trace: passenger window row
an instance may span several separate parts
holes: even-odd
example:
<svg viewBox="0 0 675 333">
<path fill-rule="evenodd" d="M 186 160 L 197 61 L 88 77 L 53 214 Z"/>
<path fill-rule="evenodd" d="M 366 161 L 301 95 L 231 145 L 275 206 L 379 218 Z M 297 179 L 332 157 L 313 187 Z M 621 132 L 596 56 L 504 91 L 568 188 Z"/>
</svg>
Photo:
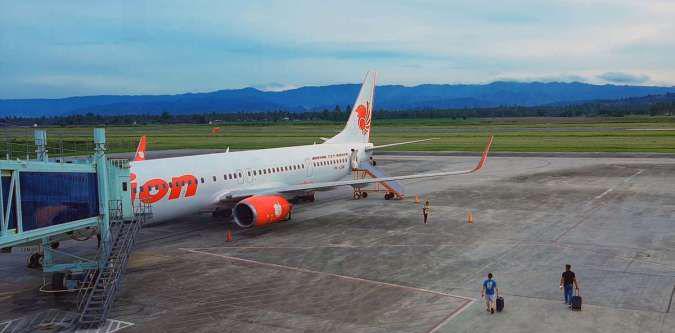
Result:
<svg viewBox="0 0 675 333">
<path fill-rule="evenodd" d="M 269 174 L 294 171 L 305 169 L 305 164 L 298 164 L 294 165 L 266 168 L 250 171 L 247 172 L 249 176 L 265 175 Z M 154 186 L 140 186 L 139 192 L 149 191 L 153 190 L 153 189 L 157 191 L 161 188 L 166 189 L 171 188 L 172 184 L 170 181 L 167 186 L 167 184 L 158 185 Z M 223 174 L 223 180 L 235 180 L 243 177 L 242 172 L 237 172 L 233 173 Z M 178 186 L 191 185 L 193 180 L 190 180 L 186 182 L 179 182 L 175 184 Z M 200 176 L 200 182 L 205 184 L 205 178 Z M 213 183 L 217 181 L 217 176 L 212 176 Z M 132 192 L 136 192 L 134 188 Z"/>
<path fill-rule="evenodd" d="M 287 172 L 304 169 L 306 165 L 302 164 L 297 164 L 299 165 L 294 165 L 279 167 L 266 168 L 255 170 L 251 171 L 247 171 L 249 176 L 264 175 L 283 172 Z"/>
<path fill-rule="evenodd" d="M 346 163 L 348 159 L 344 158 L 338 158 L 340 159 L 336 159 L 328 160 L 324 161 L 314 162 L 314 166 L 321 166 L 332 165 L 342 163 Z"/>
</svg>

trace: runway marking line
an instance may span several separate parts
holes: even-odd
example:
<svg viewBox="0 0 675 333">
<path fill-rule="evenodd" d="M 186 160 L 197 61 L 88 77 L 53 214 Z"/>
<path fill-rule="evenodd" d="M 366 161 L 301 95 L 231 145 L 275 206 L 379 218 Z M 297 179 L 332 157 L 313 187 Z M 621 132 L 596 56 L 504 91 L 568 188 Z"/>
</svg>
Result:
<svg viewBox="0 0 675 333">
<path fill-rule="evenodd" d="M 593 210 L 592 207 L 593 202 L 603 198 L 605 196 L 613 191 L 615 187 L 622 184 L 618 184 L 608 189 L 599 195 L 588 201 L 580 213 L 581 217 L 580 221 L 576 223 L 555 238 L 555 242 L 559 242 L 561 238 L 581 224 L 586 221 L 583 217 L 588 214 Z M 639 170 L 630 176 L 626 177 L 623 181 L 623 183 L 627 183 L 631 181 L 635 177 L 641 174 L 645 169 L 637 169 Z"/>
<path fill-rule="evenodd" d="M 473 300 L 465 300 L 459 307 L 451 312 L 446 318 L 436 325 L 430 330 L 429 329 L 428 333 L 434 333 L 437 331 L 451 320 L 460 314 L 464 311 L 466 307 L 474 302 Z"/>
<path fill-rule="evenodd" d="M 592 200 L 598 200 L 600 199 L 614 190 L 613 188 L 610 188 L 608 189 L 601 194 L 593 198 L 595 199 Z"/>
<path fill-rule="evenodd" d="M 289 270 L 306 273 L 330 276 L 350 281 L 360 282 L 412 291 L 427 293 L 447 297 L 460 299 L 464 301 L 459 307 L 450 313 L 439 323 L 434 326 L 428 333 L 434 333 L 448 322 L 463 312 L 468 306 L 477 300 L 473 298 L 467 297 L 440 292 L 422 288 L 407 286 L 384 282 L 349 276 L 313 270 L 290 266 L 262 262 L 254 260 L 235 257 L 222 254 L 214 253 L 187 248 L 179 248 L 185 251 L 198 254 L 215 256 L 229 260 L 234 261 L 279 269 Z"/>
<path fill-rule="evenodd" d="M 194 250 L 194 251 L 216 249 L 292 249 L 305 250 L 325 248 L 346 249 L 376 248 L 389 247 L 427 247 L 450 246 L 459 246 L 455 244 L 448 243 L 446 244 L 393 244 L 371 245 L 357 245 L 341 244 L 327 245 L 305 246 L 225 246 L 213 248 L 193 248 L 188 250 Z M 182 249 L 185 250 L 189 249 Z"/>
<path fill-rule="evenodd" d="M 625 179 L 624 178 L 624 182 L 628 182 L 632 180 L 632 178 L 636 177 L 637 176 L 643 172 L 645 170 L 643 169 L 639 169 L 637 172 L 630 176 Z"/>
</svg>

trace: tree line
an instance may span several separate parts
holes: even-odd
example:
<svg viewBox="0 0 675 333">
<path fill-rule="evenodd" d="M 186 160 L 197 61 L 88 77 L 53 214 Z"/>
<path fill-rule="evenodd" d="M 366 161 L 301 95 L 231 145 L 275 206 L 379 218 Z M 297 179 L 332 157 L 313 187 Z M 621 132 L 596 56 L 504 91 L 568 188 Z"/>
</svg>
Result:
<svg viewBox="0 0 675 333">
<path fill-rule="evenodd" d="M 672 116 L 675 111 L 675 94 L 666 94 L 653 99 L 647 97 L 605 102 L 592 102 L 573 105 L 524 107 L 520 106 L 507 106 L 484 108 L 439 109 L 425 108 L 410 110 L 398 110 L 376 109 L 373 115 L 374 119 L 418 119 L 441 118 L 463 119 L 472 118 L 527 117 L 621 117 L 631 115 L 656 116 L 668 115 Z M 349 105 L 342 107 L 338 105 L 331 109 L 325 109 L 318 111 L 292 112 L 282 110 L 261 112 L 211 113 L 182 114 L 174 115 L 166 112 L 157 115 L 149 114 L 127 115 L 103 115 L 91 113 L 62 116 L 30 118 L 16 117 L 6 117 L 1 119 L 0 124 L 26 126 L 37 124 L 44 126 L 96 125 L 173 124 L 183 123 L 194 124 L 247 123 L 262 122 L 309 121 L 322 121 L 343 122 L 347 120 L 351 106 Z"/>
</svg>

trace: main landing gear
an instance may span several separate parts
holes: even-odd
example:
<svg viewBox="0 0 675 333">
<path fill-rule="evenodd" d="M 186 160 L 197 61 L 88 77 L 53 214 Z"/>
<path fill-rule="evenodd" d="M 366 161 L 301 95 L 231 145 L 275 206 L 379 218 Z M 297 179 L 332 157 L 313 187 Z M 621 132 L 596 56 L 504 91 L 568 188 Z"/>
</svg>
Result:
<svg viewBox="0 0 675 333">
<path fill-rule="evenodd" d="M 213 210 L 212 216 L 216 218 L 227 218 L 231 217 L 232 213 L 232 209 L 228 208 L 219 208 L 214 211 Z"/>
<path fill-rule="evenodd" d="M 364 191 L 354 191 L 353 196 L 355 200 L 361 199 L 363 198 L 364 199 L 368 197 L 368 192 Z M 400 198 L 396 194 L 391 192 L 388 192 L 384 194 L 384 199 L 387 200 L 392 200 Z"/>
<path fill-rule="evenodd" d="M 314 202 L 315 200 L 315 194 L 313 193 L 311 193 L 300 197 L 301 200 L 307 202 Z"/>
<path fill-rule="evenodd" d="M 315 193 L 309 193 L 309 194 L 297 196 L 296 196 L 290 200 L 291 203 L 296 204 L 302 202 L 315 202 Z"/>
</svg>

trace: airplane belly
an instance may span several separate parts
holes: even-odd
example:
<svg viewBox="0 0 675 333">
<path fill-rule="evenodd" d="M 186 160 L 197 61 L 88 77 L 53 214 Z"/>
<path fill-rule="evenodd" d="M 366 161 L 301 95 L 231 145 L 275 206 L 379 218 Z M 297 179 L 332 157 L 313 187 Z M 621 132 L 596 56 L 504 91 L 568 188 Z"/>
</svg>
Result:
<svg viewBox="0 0 675 333">
<path fill-rule="evenodd" d="M 151 208 L 153 217 L 151 222 L 158 222 L 187 216 L 192 214 L 196 214 L 207 207 L 208 205 L 198 202 L 186 200 L 180 200 L 162 200 L 151 204 Z"/>
</svg>

